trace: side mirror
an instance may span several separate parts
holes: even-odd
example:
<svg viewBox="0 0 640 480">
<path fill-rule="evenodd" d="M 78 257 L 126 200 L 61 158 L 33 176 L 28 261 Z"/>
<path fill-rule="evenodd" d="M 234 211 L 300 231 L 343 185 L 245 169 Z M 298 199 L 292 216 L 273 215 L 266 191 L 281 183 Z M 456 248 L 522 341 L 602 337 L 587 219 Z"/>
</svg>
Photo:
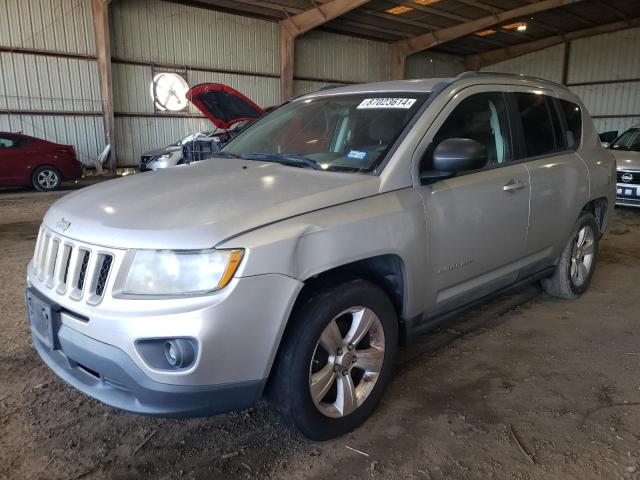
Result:
<svg viewBox="0 0 640 480">
<path fill-rule="evenodd" d="M 449 138 L 438 144 L 433 153 L 433 168 L 438 171 L 442 172 L 446 172 L 454 174 L 459 172 L 478 169 L 483 167 L 488 162 L 488 154 L 485 146 L 475 140 L 464 138 Z"/>
</svg>

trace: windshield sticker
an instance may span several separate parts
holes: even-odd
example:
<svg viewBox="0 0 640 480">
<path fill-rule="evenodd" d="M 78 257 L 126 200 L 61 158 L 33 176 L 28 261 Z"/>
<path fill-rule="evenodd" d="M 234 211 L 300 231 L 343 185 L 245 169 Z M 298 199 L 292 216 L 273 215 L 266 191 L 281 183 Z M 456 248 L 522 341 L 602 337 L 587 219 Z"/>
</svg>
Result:
<svg viewBox="0 0 640 480">
<path fill-rule="evenodd" d="M 417 100 L 414 98 L 371 98 L 363 100 L 358 106 L 357 109 L 410 109 Z"/>
<path fill-rule="evenodd" d="M 348 154 L 347 153 L 347 158 L 357 160 L 364 160 L 368 152 L 355 150 L 350 150 Z"/>
</svg>

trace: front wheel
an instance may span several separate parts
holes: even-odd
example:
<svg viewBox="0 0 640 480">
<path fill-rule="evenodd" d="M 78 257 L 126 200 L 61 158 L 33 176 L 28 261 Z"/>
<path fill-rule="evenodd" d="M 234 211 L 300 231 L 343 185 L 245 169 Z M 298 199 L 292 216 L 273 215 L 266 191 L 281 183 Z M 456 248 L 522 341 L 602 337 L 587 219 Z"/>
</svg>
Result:
<svg viewBox="0 0 640 480">
<path fill-rule="evenodd" d="M 294 315 L 292 327 L 283 343 L 275 369 L 270 400 L 288 424 L 312 440 L 325 440 L 339 436 L 354 430 L 370 416 L 380 400 L 391 375 L 398 342 L 398 332 L 395 310 L 385 292 L 374 284 L 361 280 L 355 280 L 323 291 L 311 297 Z"/>
<path fill-rule="evenodd" d="M 561 255 L 554 275 L 547 279 L 542 280 L 541 284 L 546 293 L 556 297 L 567 299 L 573 299 L 585 292 L 591 281 L 595 268 L 598 253 L 599 235 L 598 225 L 592 213 L 583 212 L 579 218 L 570 238 Z"/>
<path fill-rule="evenodd" d="M 36 190 L 45 192 L 57 190 L 60 186 L 62 182 L 62 176 L 60 172 L 57 168 L 49 166 L 41 166 L 35 170 L 32 176 L 32 184 Z"/>
</svg>

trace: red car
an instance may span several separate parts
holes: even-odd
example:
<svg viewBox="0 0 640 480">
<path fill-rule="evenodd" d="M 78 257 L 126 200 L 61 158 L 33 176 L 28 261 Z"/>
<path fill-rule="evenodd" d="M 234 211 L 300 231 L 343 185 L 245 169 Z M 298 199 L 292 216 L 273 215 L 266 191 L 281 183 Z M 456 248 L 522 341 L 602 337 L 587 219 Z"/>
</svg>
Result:
<svg viewBox="0 0 640 480">
<path fill-rule="evenodd" d="M 52 191 L 58 189 L 63 181 L 76 179 L 82 177 L 82 165 L 78 160 L 73 146 L 59 144 L 17 133 L 0 132 L 0 187 L 17 186 L 27 186 L 31 185 L 39 191 Z"/>
</svg>

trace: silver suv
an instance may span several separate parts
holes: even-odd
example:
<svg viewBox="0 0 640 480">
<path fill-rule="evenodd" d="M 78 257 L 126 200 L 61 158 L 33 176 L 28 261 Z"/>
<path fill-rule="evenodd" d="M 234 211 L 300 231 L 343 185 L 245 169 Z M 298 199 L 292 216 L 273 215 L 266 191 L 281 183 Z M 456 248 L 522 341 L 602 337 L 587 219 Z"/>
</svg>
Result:
<svg viewBox="0 0 640 480">
<path fill-rule="evenodd" d="M 210 160 L 110 181 L 66 195 L 46 213 L 28 273 L 27 303 L 34 345 L 45 363 L 65 381 L 101 402 L 136 413 L 167 416 L 199 416 L 248 407 L 265 395 L 288 423 L 312 439 L 328 439 L 353 430 L 373 412 L 391 378 L 398 345 L 431 329 L 454 314 L 512 286 L 540 280 L 548 294 L 571 299 L 586 291 L 595 267 L 599 241 L 615 198 L 616 171 L 612 154 L 601 147 L 590 118 L 580 100 L 563 86 L 540 80 L 506 75 L 464 74 L 456 78 L 390 82 L 327 89 L 294 99 L 255 123 Z"/>
</svg>

